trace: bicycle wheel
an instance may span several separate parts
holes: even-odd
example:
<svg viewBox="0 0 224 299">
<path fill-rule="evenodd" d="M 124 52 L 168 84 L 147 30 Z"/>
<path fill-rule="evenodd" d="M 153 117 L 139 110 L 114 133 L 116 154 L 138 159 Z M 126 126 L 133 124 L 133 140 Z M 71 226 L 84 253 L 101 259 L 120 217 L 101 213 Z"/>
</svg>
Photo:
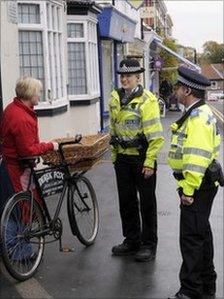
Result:
<svg viewBox="0 0 224 299">
<path fill-rule="evenodd" d="M 69 189 L 68 192 L 68 214 L 71 228 L 74 235 L 76 235 L 80 242 L 85 245 L 88 246 L 94 243 L 98 232 L 99 222 L 99 215 L 97 199 L 94 189 L 89 180 L 85 177 L 79 177 Z"/>
<path fill-rule="evenodd" d="M 20 281 L 23 281 L 33 276 L 41 261 L 44 249 L 44 236 L 35 236 L 34 234 L 43 229 L 45 223 L 42 211 L 38 203 L 34 200 L 31 206 L 31 194 L 28 192 L 20 192 L 11 197 L 5 207 L 2 216 L 0 233 L 2 244 L 2 256 L 4 264 L 9 273 L 16 279 Z"/>
</svg>

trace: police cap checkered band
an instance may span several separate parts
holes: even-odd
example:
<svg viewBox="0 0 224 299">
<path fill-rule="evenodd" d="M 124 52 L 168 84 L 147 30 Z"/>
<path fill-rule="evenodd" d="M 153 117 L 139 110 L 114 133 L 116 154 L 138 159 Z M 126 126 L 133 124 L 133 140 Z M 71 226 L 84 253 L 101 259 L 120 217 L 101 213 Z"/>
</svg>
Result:
<svg viewBox="0 0 224 299">
<path fill-rule="evenodd" d="M 200 74 L 196 71 L 183 66 L 180 66 L 178 69 L 178 82 L 179 82 L 185 85 L 198 90 L 206 90 L 206 87 L 210 86 L 211 84 L 209 79 L 204 76 Z"/>
<path fill-rule="evenodd" d="M 206 90 L 206 86 L 200 85 L 195 83 L 188 80 L 183 77 L 182 77 L 179 75 L 178 74 L 177 80 L 185 85 L 195 89 L 202 90 Z"/>
<path fill-rule="evenodd" d="M 144 72 L 145 69 L 143 68 L 141 68 L 140 63 L 135 59 L 125 59 L 120 62 L 119 70 L 116 72 L 119 74 L 129 74 L 133 73 L 135 74 Z"/>
</svg>

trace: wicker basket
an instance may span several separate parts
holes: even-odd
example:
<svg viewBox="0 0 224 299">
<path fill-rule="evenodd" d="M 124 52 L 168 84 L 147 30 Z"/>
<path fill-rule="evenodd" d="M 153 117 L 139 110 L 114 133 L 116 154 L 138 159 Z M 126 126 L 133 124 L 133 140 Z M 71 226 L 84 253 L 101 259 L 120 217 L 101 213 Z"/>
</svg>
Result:
<svg viewBox="0 0 224 299">
<path fill-rule="evenodd" d="M 77 164 L 73 166 L 70 166 L 69 168 L 70 172 L 74 172 L 85 171 L 89 170 L 94 166 L 98 165 L 101 162 L 102 156 L 99 157 L 94 159 L 88 160 L 84 160 L 77 162 Z"/>
<path fill-rule="evenodd" d="M 79 160 L 81 164 L 82 163 L 87 162 L 91 164 L 90 160 L 93 160 L 98 158 L 108 149 L 110 136 L 107 134 L 100 134 L 95 135 L 91 135 L 83 136 L 79 144 L 66 145 L 63 147 L 63 151 L 65 158 L 66 162 L 71 165 L 76 164 Z M 59 165 L 61 162 L 61 157 L 58 151 L 50 151 L 45 154 L 41 156 L 45 164 L 54 165 Z M 74 138 L 60 138 L 52 140 L 60 143 L 65 142 L 74 141 Z M 87 161 L 83 160 L 87 159 Z"/>
</svg>

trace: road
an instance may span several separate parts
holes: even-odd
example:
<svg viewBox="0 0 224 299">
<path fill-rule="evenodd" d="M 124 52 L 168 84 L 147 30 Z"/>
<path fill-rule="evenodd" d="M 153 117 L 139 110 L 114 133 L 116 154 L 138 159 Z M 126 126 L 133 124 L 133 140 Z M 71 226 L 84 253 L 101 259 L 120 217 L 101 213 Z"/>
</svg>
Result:
<svg viewBox="0 0 224 299">
<path fill-rule="evenodd" d="M 211 107 L 213 111 L 213 112 L 217 119 L 219 124 L 220 129 L 223 131 L 224 127 L 224 101 L 222 98 L 221 100 L 213 101 L 209 101 L 208 103 Z"/>
<path fill-rule="evenodd" d="M 66 203 L 64 203 L 60 217 L 64 225 L 63 243 L 75 249 L 73 253 L 60 253 L 58 249 L 58 243 L 53 243 L 46 246 L 43 261 L 36 274 L 32 279 L 22 283 L 18 283 L 10 278 L 1 263 L 0 298 L 166 298 L 176 292 L 179 287 L 178 275 L 181 261 L 179 246 L 179 205 L 175 182 L 166 161 L 171 133 L 169 124 L 181 116 L 179 112 L 168 112 L 166 118 L 162 119 L 167 141 L 159 157 L 157 192 L 158 212 L 158 233 L 159 239 L 157 257 L 155 261 L 144 263 L 136 263 L 132 257 L 111 257 L 111 247 L 122 241 L 121 226 L 118 209 L 118 202 L 115 178 L 112 164 L 108 160 L 88 172 L 88 176 L 93 184 L 98 197 L 100 212 L 100 230 L 95 244 L 88 248 L 83 247 L 71 233 L 68 223 L 66 211 Z M 217 283 L 217 298 L 223 298 L 223 189 L 219 189 L 215 200 L 211 217 L 211 222 L 213 229 L 215 252 L 215 265 L 218 276 Z M 57 198 L 48 199 L 48 204 L 52 209 L 55 207 Z M 223 164 L 223 142 L 219 159 Z"/>
</svg>

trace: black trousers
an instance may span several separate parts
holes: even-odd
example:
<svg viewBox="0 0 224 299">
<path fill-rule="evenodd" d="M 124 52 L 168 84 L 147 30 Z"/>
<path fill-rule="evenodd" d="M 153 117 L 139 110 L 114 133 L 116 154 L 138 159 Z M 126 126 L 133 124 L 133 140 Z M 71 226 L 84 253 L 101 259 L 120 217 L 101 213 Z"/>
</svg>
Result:
<svg viewBox="0 0 224 299">
<path fill-rule="evenodd" d="M 143 163 L 143 159 L 137 156 L 118 155 L 115 165 L 115 169 L 117 181 L 119 200 L 120 214 L 122 223 L 123 235 L 127 243 L 136 245 L 141 243 L 148 246 L 148 247 L 156 250 L 157 244 L 157 208 L 155 191 L 156 187 L 156 172 L 149 179 L 145 179 L 142 173 Z M 139 200 L 137 195 L 139 192 Z"/>
<path fill-rule="evenodd" d="M 213 200 L 217 192 L 217 187 L 210 185 L 195 192 L 193 205 L 187 206 L 181 203 L 180 208 L 181 212 L 180 219 L 180 245 L 182 257 L 183 260 L 180 272 L 181 292 L 187 295 L 191 298 L 195 298 L 199 299 L 202 298 L 202 294 L 206 294 L 207 292 L 211 292 L 215 293 L 216 289 L 216 274 L 213 262 L 213 258 L 214 254 L 212 233 L 209 221 Z M 180 190 L 178 195 L 182 196 L 182 191 Z"/>
</svg>

